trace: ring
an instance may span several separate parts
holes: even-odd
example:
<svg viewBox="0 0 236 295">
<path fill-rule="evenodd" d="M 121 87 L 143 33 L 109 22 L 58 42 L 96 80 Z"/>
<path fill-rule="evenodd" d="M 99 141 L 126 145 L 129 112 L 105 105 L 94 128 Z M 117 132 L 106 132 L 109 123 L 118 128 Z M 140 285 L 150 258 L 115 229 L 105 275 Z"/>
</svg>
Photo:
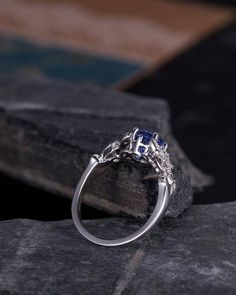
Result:
<svg viewBox="0 0 236 295">
<path fill-rule="evenodd" d="M 79 232 L 88 240 L 96 244 L 104 246 L 116 246 L 125 244 L 135 240 L 150 230 L 155 224 L 159 223 L 162 218 L 165 214 L 167 210 L 170 198 L 175 189 L 175 182 L 173 178 L 173 166 L 171 162 L 170 157 L 167 151 L 167 143 L 161 138 L 157 132 L 153 133 L 145 130 L 134 128 L 133 132 L 128 132 L 123 135 L 120 140 L 117 140 L 107 146 L 100 155 L 96 154 L 92 155 L 91 159 L 80 180 L 75 191 L 72 203 L 72 217 L 75 225 Z M 136 161 L 145 165 L 149 165 L 154 169 L 158 179 L 158 194 L 156 204 L 152 214 L 146 222 L 140 229 L 126 237 L 123 237 L 119 239 L 109 240 L 98 238 L 93 235 L 86 230 L 82 223 L 81 216 L 82 191 L 89 179 L 96 176 L 99 169 L 97 168 L 104 168 L 120 161 Z"/>
</svg>

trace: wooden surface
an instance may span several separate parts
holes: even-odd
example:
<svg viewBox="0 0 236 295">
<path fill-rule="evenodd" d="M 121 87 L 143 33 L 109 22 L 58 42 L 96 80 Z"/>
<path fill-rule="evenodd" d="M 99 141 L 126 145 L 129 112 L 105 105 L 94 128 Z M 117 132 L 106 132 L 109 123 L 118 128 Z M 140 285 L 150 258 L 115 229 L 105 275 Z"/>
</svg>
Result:
<svg viewBox="0 0 236 295">
<path fill-rule="evenodd" d="M 134 126 L 151 130 L 159 130 L 161 135 L 168 141 L 170 152 L 173 156 L 173 161 L 175 165 L 174 174 L 178 188 L 172 198 L 168 212 L 168 216 L 177 216 L 192 203 L 192 189 L 189 183 L 190 179 L 193 189 L 201 189 L 206 185 L 210 184 L 211 178 L 205 175 L 192 165 L 186 157 L 173 137 L 169 123 L 169 112 L 167 103 L 163 100 L 157 99 L 150 99 L 122 94 L 114 91 L 101 89 L 90 85 L 80 86 L 70 83 L 62 83 L 40 79 L 24 78 L 10 76 L 0 78 L 0 167 L 1 171 L 28 182 L 35 186 L 71 197 L 78 181 L 92 154 L 101 152 L 104 147 L 128 130 L 132 130 Z M 139 184 L 140 174 L 135 173 L 127 174 L 127 170 L 121 168 L 118 173 L 114 170 L 106 176 L 104 185 L 100 184 L 87 201 L 91 205 L 115 214 L 143 215 L 149 203 L 147 197 L 150 193 L 144 183 Z M 110 188 L 116 186 L 115 190 Z"/>
<path fill-rule="evenodd" d="M 101 86 L 112 86 L 117 89 L 126 89 L 142 79 L 209 35 L 227 25 L 235 16 L 233 9 L 189 1 L 147 0 L 114 1 L 106 0 L 90 1 L 82 0 L 58 1 L 52 0 L 48 1 L 42 0 L 33 1 L 23 0 L 10 0 L 1 2 L 0 17 L 0 61 L 3 65 L 0 69 L 3 73 L 15 71 L 23 75 L 27 72 L 33 75 L 50 77 L 58 79 L 70 79 L 74 81 L 90 81 Z M 2 38 L 2 34 L 10 40 L 6 43 Z M 5 49 L 7 56 L 1 59 Z M 10 56 L 13 50 L 14 57 Z"/>
<path fill-rule="evenodd" d="M 46 44 L 67 47 L 88 52 L 97 55 L 101 55 L 149 66 L 162 64 L 181 51 L 198 41 L 208 34 L 229 22 L 234 16 L 233 10 L 226 8 L 185 1 L 149 0 L 133 0 L 125 1 L 108 0 L 52 1 L 39 0 L 35 1 L 19 0 L 9 0 L 1 3 L 0 18 L 0 32 L 24 38 Z"/>
</svg>

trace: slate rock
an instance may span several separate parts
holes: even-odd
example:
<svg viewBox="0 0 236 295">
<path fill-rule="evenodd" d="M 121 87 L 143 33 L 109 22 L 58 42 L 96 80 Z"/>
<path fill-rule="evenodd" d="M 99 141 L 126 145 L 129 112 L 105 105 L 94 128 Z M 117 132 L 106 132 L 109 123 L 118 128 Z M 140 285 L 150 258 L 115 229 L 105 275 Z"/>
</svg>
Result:
<svg viewBox="0 0 236 295">
<path fill-rule="evenodd" d="M 236 258 L 235 254 L 236 242 L 236 221 L 235 216 L 236 202 L 221 204 L 192 206 L 187 212 L 177 219 L 166 219 L 147 235 L 130 244 L 119 247 L 110 248 L 94 245 L 83 238 L 78 232 L 70 220 L 51 222 L 43 222 L 31 220 L 8 220 L 0 222 L 0 250 L 1 254 L 0 267 L 0 294 L 32 294 L 36 295 L 47 294 L 81 294 L 85 295 L 100 294 L 146 295 L 166 294 L 197 295 L 201 294 L 218 295 L 231 295 L 236 293 Z M 115 237 L 114 228 L 119 232 L 127 233 L 130 218 L 110 218 L 98 220 L 87 220 L 85 225 L 98 232 L 108 232 Z"/>
<path fill-rule="evenodd" d="M 174 173 L 178 189 L 172 198 L 167 215 L 171 217 L 175 217 L 182 213 L 192 202 L 192 189 L 201 189 L 210 184 L 212 179 L 195 168 L 185 155 L 172 135 L 169 119 L 169 108 L 165 100 L 141 97 L 125 94 L 112 90 L 102 89 L 92 85 L 78 85 L 67 82 L 59 82 L 36 78 L 12 76 L 0 77 L 0 170 L 5 173 L 44 189 L 71 197 L 78 181 L 89 160 L 91 154 L 101 152 L 106 145 L 118 138 L 125 132 L 132 130 L 134 126 L 150 130 L 159 130 L 161 135 L 169 144 L 169 148 L 175 167 Z M 126 214 L 136 216 L 143 215 L 148 205 L 147 196 L 132 177 L 127 177 L 122 169 L 119 176 L 130 180 L 125 191 L 118 177 L 112 184 L 116 185 L 116 190 L 112 192 L 112 201 L 110 200 L 106 183 L 100 186 L 98 194 L 93 194 L 88 203 L 93 206 L 114 214 Z M 114 207 L 114 200 L 120 200 Z M 112 180 L 112 174 L 106 181 Z M 107 202 L 100 202 L 101 197 Z"/>
</svg>

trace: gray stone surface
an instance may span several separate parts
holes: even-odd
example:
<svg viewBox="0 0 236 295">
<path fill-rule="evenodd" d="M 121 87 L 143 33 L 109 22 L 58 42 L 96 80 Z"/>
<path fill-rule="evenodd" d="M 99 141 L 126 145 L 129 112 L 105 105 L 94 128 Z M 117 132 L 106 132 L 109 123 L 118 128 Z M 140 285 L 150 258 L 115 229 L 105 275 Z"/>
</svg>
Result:
<svg viewBox="0 0 236 295">
<path fill-rule="evenodd" d="M 192 192 L 189 182 L 189 178 L 194 189 L 201 189 L 210 184 L 212 179 L 193 166 L 185 155 L 172 135 L 169 120 L 169 109 L 167 104 L 164 100 L 139 97 L 120 93 L 112 90 L 104 90 L 91 85 L 79 86 L 70 83 L 50 81 L 41 79 L 24 78 L 8 76 L 0 78 L 0 170 L 13 176 L 45 189 L 71 197 L 79 178 L 87 164 L 92 153 L 99 153 L 108 144 L 128 130 L 132 130 L 134 126 L 151 130 L 159 130 L 161 134 L 169 144 L 169 151 L 173 155 L 178 191 L 173 195 L 167 216 L 175 217 L 192 203 Z M 116 190 L 112 190 L 112 197 L 105 184 L 99 187 L 98 194 L 93 194 L 89 201 L 89 204 L 115 214 L 125 213 L 131 215 L 142 215 L 148 204 L 147 198 L 143 188 L 138 185 L 134 178 L 136 174 L 128 175 L 123 169 L 118 175 L 112 172 L 107 178 L 107 182 L 113 179 L 112 185 L 116 185 Z M 126 187 L 120 184 L 120 179 L 127 179 Z M 101 196 L 107 202 L 100 202 Z M 114 200 L 120 201 L 114 205 Z"/>
<path fill-rule="evenodd" d="M 165 219 L 161 225 L 157 227 L 143 238 L 131 244 L 122 247 L 108 248 L 94 245 L 82 238 L 73 225 L 71 220 L 52 222 L 42 222 L 30 220 L 9 220 L 0 222 L 0 294 L 32 294 L 36 295 L 47 294 L 81 294 L 85 295 L 100 294 L 131 295 L 182 294 L 197 295 L 202 294 L 223 295 L 232 295 L 236 293 L 236 221 L 235 216 L 236 202 L 233 203 L 193 206 L 178 219 Z M 87 221 L 87 226 L 102 232 L 109 232 L 114 236 L 114 230 L 126 232 L 129 219 L 121 218 Z"/>
</svg>

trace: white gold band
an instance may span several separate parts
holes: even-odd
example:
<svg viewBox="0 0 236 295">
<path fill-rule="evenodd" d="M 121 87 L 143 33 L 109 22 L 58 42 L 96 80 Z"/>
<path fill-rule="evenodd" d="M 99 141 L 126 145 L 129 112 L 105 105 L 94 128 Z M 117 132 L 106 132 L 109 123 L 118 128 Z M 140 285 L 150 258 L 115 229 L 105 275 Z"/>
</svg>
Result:
<svg viewBox="0 0 236 295">
<path fill-rule="evenodd" d="M 72 206 L 72 217 L 75 225 L 79 232 L 88 240 L 96 244 L 104 246 L 116 246 L 125 244 L 133 241 L 149 231 L 153 226 L 159 222 L 164 215 L 168 207 L 170 196 L 175 188 L 175 183 L 172 174 L 172 166 L 170 162 L 168 153 L 166 151 L 167 146 L 163 141 L 161 142 L 157 133 L 152 134 L 146 131 L 140 131 L 136 127 L 133 132 L 125 134 L 120 141 L 116 141 L 105 148 L 101 155 L 93 155 L 77 186 L 73 199 Z M 82 192 L 87 181 L 92 175 L 96 177 L 96 170 L 106 164 L 114 162 L 118 162 L 121 160 L 134 160 L 142 163 L 151 165 L 156 171 L 158 178 L 158 195 L 155 207 L 152 214 L 143 226 L 139 230 L 128 236 L 123 238 L 112 240 L 101 239 L 89 233 L 83 225 L 81 219 L 81 214 Z"/>
</svg>

